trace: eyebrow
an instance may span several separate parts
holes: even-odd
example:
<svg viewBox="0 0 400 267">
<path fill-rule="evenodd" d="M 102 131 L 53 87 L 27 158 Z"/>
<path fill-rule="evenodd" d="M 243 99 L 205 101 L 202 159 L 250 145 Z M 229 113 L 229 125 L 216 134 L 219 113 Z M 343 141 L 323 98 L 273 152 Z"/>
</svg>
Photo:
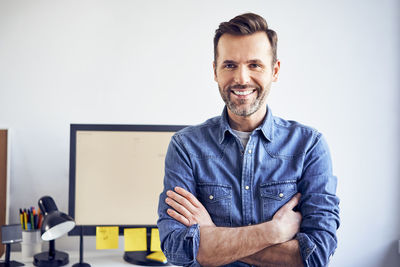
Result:
<svg viewBox="0 0 400 267">
<path fill-rule="evenodd" d="M 223 60 L 223 64 L 236 64 L 238 63 L 232 60 L 225 60 L 224 62 Z"/>
<path fill-rule="evenodd" d="M 252 63 L 263 64 L 263 61 L 262 61 L 258 59 L 252 59 L 245 62 L 248 63 Z M 223 61 L 223 64 L 237 64 L 237 62 L 233 60 L 227 60 Z"/>
<path fill-rule="evenodd" d="M 247 63 L 252 63 L 263 64 L 263 61 L 258 59 L 251 59 L 253 60 L 248 60 Z"/>
</svg>

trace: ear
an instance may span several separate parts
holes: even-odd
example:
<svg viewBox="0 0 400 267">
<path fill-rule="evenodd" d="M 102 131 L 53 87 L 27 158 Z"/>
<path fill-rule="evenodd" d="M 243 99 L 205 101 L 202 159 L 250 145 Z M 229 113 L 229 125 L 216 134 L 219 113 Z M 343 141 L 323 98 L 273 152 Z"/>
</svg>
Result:
<svg viewBox="0 0 400 267">
<path fill-rule="evenodd" d="M 274 65 L 273 69 L 273 73 L 272 80 L 273 82 L 277 82 L 278 80 L 279 73 L 280 69 L 280 60 L 278 59 Z"/>
<path fill-rule="evenodd" d="M 214 81 L 218 82 L 217 79 L 216 65 L 215 61 L 213 61 L 213 65 L 214 77 Z"/>
</svg>

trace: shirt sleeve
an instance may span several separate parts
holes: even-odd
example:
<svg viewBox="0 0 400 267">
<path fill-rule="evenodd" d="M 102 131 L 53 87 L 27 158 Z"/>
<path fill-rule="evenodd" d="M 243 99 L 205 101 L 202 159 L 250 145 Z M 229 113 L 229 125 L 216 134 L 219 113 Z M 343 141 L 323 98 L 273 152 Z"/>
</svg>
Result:
<svg viewBox="0 0 400 267">
<path fill-rule="evenodd" d="M 159 218 L 157 224 L 159 230 L 162 249 L 169 262 L 175 265 L 186 266 L 200 266 L 196 260 L 200 239 L 198 224 L 188 227 L 184 225 L 172 218 L 166 213 L 169 206 L 165 203 L 166 195 L 166 191 L 175 189 L 174 187 L 179 186 L 185 189 L 195 195 L 195 184 L 192 169 L 188 155 L 180 142 L 179 135 L 174 135 L 169 145 L 165 161 L 165 166 L 164 187 L 163 191 L 160 195 L 158 209 L 158 214 Z"/>
<path fill-rule="evenodd" d="M 333 254 L 337 246 L 336 230 L 338 229 L 340 223 L 339 218 L 339 199 L 336 195 L 337 179 L 332 173 L 332 164 L 329 149 L 326 142 L 321 134 L 317 133 L 313 143 L 308 151 L 306 152 L 303 171 L 302 175 L 298 182 L 298 190 L 302 195 L 299 205 L 299 209 L 302 215 L 302 220 L 300 228 L 300 232 L 296 235 L 300 248 L 300 252 L 305 266 L 327 266 L 330 258 Z"/>
</svg>

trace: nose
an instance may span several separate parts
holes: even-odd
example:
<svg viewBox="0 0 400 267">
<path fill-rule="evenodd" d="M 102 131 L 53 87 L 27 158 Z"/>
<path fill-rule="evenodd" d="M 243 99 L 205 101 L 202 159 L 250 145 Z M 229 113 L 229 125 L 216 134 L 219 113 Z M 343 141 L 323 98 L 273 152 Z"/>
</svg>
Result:
<svg viewBox="0 0 400 267">
<path fill-rule="evenodd" d="M 239 66 L 235 72 L 234 82 L 238 84 L 243 84 L 241 85 L 248 84 L 250 81 L 250 76 L 248 71 L 246 67 L 240 66 L 240 68 Z"/>
</svg>

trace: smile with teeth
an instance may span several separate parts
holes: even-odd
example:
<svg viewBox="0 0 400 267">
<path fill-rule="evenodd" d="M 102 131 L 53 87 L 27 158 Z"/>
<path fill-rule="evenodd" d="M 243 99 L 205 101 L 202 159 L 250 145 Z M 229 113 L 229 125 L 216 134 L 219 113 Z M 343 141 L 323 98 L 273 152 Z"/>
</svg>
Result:
<svg viewBox="0 0 400 267">
<path fill-rule="evenodd" d="M 256 90 L 250 90 L 242 91 L 236 90 L 232 90 L 233 94 L 237 95 L 242 96 L 248 95 L 254 92 Z"/>
</svg>

